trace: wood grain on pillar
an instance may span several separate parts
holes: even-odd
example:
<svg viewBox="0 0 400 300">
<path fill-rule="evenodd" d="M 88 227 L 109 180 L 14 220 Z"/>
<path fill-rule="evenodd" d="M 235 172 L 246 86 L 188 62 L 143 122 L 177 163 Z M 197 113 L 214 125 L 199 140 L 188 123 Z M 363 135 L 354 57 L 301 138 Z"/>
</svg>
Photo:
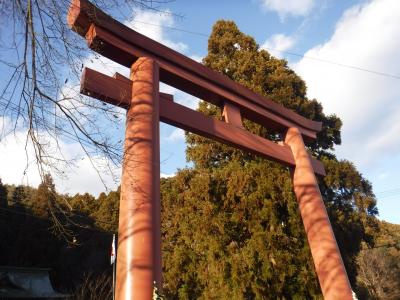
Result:
<svg viewBox="0 0 400 300">
<path fill-rule="evenodd" d="M 294 189 L 311 251 L 315 266 L 316 271 L 325 300 L 353 300 L 351 287 L 347 275 L 340 253 L 328 216 L 311 163 L 310 157 L 305 147 L 301 134 L 297 128 L 289 128 L 285 138 L 285 142 L 292 150 L 296 165 L 293 174 L 293 179 Z"/>
<path fill-rule="evenodd" d="M 161 288 L 160 212 L 160 195 L 159 188 L 160 172 L 159 143 L 159 73 L 157 63 L 147 58 L 139 58 L 132 66 L 131 70 L 132 90 L 132 98 L 127 114 L 125 143 L 121 189 L 117 266 L 116 299 L 121 300 L 135 299 L 142 300 L 152 299 L 153 291 L 153 280 Z"/>
</svg>

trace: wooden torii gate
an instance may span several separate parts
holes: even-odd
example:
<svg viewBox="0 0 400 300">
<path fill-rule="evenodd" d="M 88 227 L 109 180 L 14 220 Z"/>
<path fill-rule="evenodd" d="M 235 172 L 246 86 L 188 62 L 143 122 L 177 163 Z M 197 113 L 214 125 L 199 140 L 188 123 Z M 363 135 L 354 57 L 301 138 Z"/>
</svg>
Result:
<svg viewBox="0 0 400 300">
<path fill-rule="evenodd" d="M 325 299 L 352 299 L 352 291 L 320 192 L 315 175 L 325 176 L 323 164 L 308 154 L 303 141 L 313 141 L 321 128 L 321 123 L 309 120 L 264 97 L 257 94 L 224 76 L 159 43 L 152 40 L 119 23 L 86 0 L 73 0 L 68 13 L 68 23 L 71 28 L 86 39 L 89 47 L 95 51 L 116 62 L 130 68 L 131 72 L 130 80 L 117 73 L 111 77 L 87 68 L 84 71 L 81 82 L 81 93 L 127 109 L 127 114 L 121 190 L 116 285 L 116 299 L 152 299 L 153 283 L 161 290 L 162 276 L 161 252 L 159 120 L 183 129 L 218 141 L 278 162 L 292 168 L 294 189 L 296 195 L 319 281 Z M 173 102 L 173 96 L 159 92 L 160 81 L 220 107 L 223 111 L 224 121 L 217 120 Z M 246 131 L 242 125 L 242 117 L 284 134 L 285 142 L 278 144 Z"/>
</svg>

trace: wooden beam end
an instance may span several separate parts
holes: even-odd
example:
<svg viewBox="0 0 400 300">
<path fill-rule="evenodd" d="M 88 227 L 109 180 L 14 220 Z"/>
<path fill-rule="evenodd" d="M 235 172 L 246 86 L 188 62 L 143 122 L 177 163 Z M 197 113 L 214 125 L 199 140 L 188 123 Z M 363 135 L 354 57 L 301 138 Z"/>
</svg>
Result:
<svg viewBox="0 0 400 300">
<path fill-rule="evenodd" d="M 87 15 L 87 11 L 89 10 L 92 5 L 87 1 L 81 0 L 73 0 L 69 8 L 67 18 L 67 23 L 70 28 L 74 31 L 78 33 L 79 35 L 84 36 L 88 30 L 90 25 L 90 21 Z"/>
</svg>

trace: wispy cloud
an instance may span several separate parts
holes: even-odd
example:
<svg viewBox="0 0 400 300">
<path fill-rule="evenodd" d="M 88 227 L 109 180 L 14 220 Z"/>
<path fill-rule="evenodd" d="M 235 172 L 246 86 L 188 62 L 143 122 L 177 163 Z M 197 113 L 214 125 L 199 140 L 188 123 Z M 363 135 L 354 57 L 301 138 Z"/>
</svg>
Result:
<svg viewBox="0 0 400 300">
<path fill-rule="evenodd" d="M 288 36 L 283 34 L 275 34 L 265 41 L 261 47 L 261 48 L 266 50 L 276 57 L 281 58 L 283 57 L 283 51 L 286 51 L 292 48 L 296 43 L 296 38 L 292 36 Z"/>
<path fill-rule="evenodd" d="M 165 26 L 170 27 L 174 26 L 174 19 L 172 14 L 167 11 L 166 12 L 162 12 L 143 10 L 138 10 L 134 12 L 133 17 L 129 20 L 125 22 L 125 25 L 152 39 L 157 41 L 177 51 L 182 53 L 186 53 L 189 48 L 187 44 L 180 42 L 171 40 L 168 36 L 165 31 Z"/>
<path fill-rule="evenodd" d="M 288 16 L 304 16 L 308 15 L 311 11 L 314 5 L 314 0 L 288 0 L 284 1 L 280 0 L 260 0 L 261 5 L 264 9 L 278 13 L 282 21 Z"/>
<path fill-rule="evenodd" d="M 170 178 L 175 176 L 176 174 L 175 173 L 169 174 L 161 173 L 160 176 L 162 178 Z"/>
<path fill-rule="evenodd" d="M 120 168 L 115 166 L 110 165 L 106 159 L 97 155 L 87 156 L 80 145 L 76 141 L 71 143 L 61 140 L 57 141 L 45 132 L 38 133 L 49 142 L 45 145 L 47 153 L 54 153 L 60 151 L 62 156 L 66 161 L 62 161 L 53 159 L 53 163 L 57 165 L 58 171 L 63 172 L 63 176 L 59 176 L 54 178 L 57 187 L 59 192 L 63 193 L 67 192 L 72 194 L 88 192 L 93 194 L 97 194 L 106 188 L 116 188 L 116 181 L 120 172 Z M 27 135 L 27 130 L 23 128 L 18 128 L 15 132 L 11 132 L 5 136 L 0 143 L 0 176 L 6 184 L 21 184 L 37 186 L 41 181 L 35 159 L 35 153 L 31 141 L 26 139 Z M 101 174 L 101 181 L 97 172 L 93 167 L 92 162 L 96 165 L 97 169 Z"/>
<path fill-rule="evenodd" d="M 391 77 L 380 76 L 367 72 L 342 67 L 315 60 L 304 58 L 294 66 L 296 70 L 307 83 L 309 97 L 316 98 L 323 103 L 326 112 L 337 114 L 344 122 L 342 133 L 344 145 L 338 148 L 339 154 L 356 162 L 358 166 L 363 166 L 364 170 L 379 162 L 383 158 L 389 156 L 394 157 L 400 148 L 400 114 L 399 101 L 400 97 L 399 80 Z M 336 25 L 335 31 L 331 37 L 326 43 L 318 45 L 306 52 L 305 56 L 354 66 L 395 75 L 399 75 L 400 65 L 400 39 L 394 38 L 400 36 L 400 2 L 396 0 L 375 0 L 362 5 L 357 5 L 346 11 Z M 399 160 L 392 162 L 400 164 Z"/>
<path fill-rule="evenodd" d="M 185 135 L 183 130 L 179 128 L 175 128 L 166 138 L 166 141 L 171 142 L 183 141 L 185 139 Z"/>
<path fill-rule="evenodd" d="M 65 171 L 63 178 L 55 178 L 55 182 L 59 192 L 72 194 L 88 192 L 97 194 L 105 190 L 104 184 L 109 188 L 115 188 L 119 180 L 120 168 L 112 166 L 104 157 L 97 155 L 87 156 L 81 146 L 77 143 L 61 138 L 56 141 L 42 132 L 42 137 L 48 140 L 49 151 L 60 151 L 64 158 L 73 162 L 59 168 Z M 30 143 L 26 144 L 26 128 L 20 128 L 14 133 L 9 130 L 11 121 L 0 116 L 0 129 L 3 133 L 0 145 L 0 176 L 6 184 L 28 184 L 36 187 L 40 182 L 40 177 L 35 161 L 34 149 Z M 161 13 L 153 11 L 147 11 L 137 10 L 129 20 L 125 22 L 127 26 L 179 52 L 186 53 L 190 50 L 187 44 L 175 40 L 170 37 L 163 26 L 174 26 L 174 20 L 173 15 L 169 13 Z M 88 56 L 83 65 L 108 75 L 113 75 L 116 71 L 129 78 L 129 69 L 97 54 L 93 54 Z M 77 100 L 79 96 L 79 82 L 68 82 L 60 91 L 59 96 L 64 106 L 86 112 L 87 107 L 82 107 L 81 100 Z M 169 91 L 176 95 L 177 102 L 193 107 L 198 103 L 191 96 L 169 87 Z M 174 141 L 181 140 L 181 133 L 177 132 L 169 137 Z M 92 164 L 96 165 L 102 176 L 103 184 Z"/>
</svg>

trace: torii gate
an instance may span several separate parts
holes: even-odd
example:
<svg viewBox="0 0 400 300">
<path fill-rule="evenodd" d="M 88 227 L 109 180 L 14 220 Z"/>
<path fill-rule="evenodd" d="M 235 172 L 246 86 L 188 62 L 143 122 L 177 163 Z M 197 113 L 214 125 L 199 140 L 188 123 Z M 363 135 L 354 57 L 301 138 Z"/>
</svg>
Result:
<svg viewBox="0 0 400 300">
<path fill-rule="evenodd" d="M 309 120 L 264 97 L 257 94 L 224 76 L 159 43 L 152 40 L 121 24 L 86 0 L 73 0 L 68 13 L 68 23 L 71 28 L 86 39 L 90 48 L 110 59 L 131 69 L 131 79 L 126 78 L 117 73 L 110 77 L 90 69 L 85 68 L 81 82 L 81 93 L 127 109 L 127 114 L 121 190 L 116 285 L 116 300 L 128 299 L 145 300 L 152 299 L 154 281 L 161 290 L 162 276 L 161 252 L 159 120 L 175 126 L 281 163 L 292 169 L 294 188 L 322 292 L 325 299 L 353 299 L 351 288 L 319 189 L 315 174 L 325 176 L 323 164 L 309 155 L 302 140 L 311 141 L 321 129 L 321 123 Z M 173 96 L 159 92 L 160 81 L 223 108 L 224 121 L 217 120 L 173 102 Z M 242 117 L 284 134 L 285 142 L 278 144 L 246 131 L 242 125 Z"/>
</svg>

